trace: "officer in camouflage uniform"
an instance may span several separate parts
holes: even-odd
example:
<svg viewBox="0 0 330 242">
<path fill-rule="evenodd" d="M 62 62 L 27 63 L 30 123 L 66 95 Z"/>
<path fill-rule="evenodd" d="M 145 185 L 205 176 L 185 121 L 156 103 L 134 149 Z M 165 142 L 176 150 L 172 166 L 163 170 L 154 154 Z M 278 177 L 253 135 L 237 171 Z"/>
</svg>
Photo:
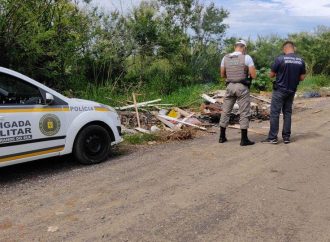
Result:
<svg viewBox="0 0 330 242">
<path fill-rule="evenodd" d="M 246 42 L 243 40 L 239 40 L 235 45 L 235 52 L 228 54 L 222 59 L 221 66 L 221 77 L 226 78 L 226 82 L 227 86 L 226 90 L 226 94 L 224 98 L 223 111 L 221 116 L 220 125 L 221 130 L 220 134 L 219 143 L 223 143 L 227 141 L 226 134 L 226 129 L 229 123 L 230 115 L 236 100 L 239 106 L 241 135 L 241 146 L 253 145 L 255 143 L 248 139 L 247 130 L 249 126 L 250 106 L 250 94 L 249 89 L 252 79 L 256 78 L 256 70 L 252 58 L 248 55 L 246 55 Z"/>
</svg>

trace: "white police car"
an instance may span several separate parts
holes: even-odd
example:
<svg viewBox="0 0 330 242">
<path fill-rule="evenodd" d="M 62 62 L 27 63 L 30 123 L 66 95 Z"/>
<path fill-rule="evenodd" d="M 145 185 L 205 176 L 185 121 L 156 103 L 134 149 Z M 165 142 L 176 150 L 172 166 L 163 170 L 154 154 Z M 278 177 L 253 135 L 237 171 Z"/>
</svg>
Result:
<svg viewBox="0 0 330 242">
<path fill-rule="evenodd" d="M 113 108 L 91 101 L 68 98 L 45 86 L 17 72 L 1 67 L 0 68 L 0 167 L 44 158 L 72 153 L 78 161 L 84 164 L 91 164 L 100 162 L 106 159 L 110 150 L 111 146 L 116 144 L 122 141 L 121 134 L 121 128 L 119 116 Z"/>
</svg>

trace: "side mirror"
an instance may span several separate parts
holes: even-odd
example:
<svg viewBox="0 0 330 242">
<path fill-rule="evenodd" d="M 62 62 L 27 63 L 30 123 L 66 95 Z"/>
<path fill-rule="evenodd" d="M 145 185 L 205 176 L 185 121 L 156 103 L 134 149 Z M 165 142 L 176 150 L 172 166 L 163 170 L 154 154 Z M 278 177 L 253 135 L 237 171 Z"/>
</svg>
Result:
<svg viewBox="0 0 330 242">
<path fill-rule="evenodd" d="M 53 103 L 54 101 L 54 96 L 52 94 L 48 93 L 46 93 L 46 104 L 49 105 Z"/>
</svg>

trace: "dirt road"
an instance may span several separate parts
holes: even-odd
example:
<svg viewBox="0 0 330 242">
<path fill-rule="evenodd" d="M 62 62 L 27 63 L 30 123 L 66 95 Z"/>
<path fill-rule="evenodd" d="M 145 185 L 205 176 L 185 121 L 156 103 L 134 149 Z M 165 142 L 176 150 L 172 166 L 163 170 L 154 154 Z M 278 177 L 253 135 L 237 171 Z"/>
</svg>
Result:
<svg viewBox="0 0 330 242">
<path fill-rule="evenodd" d="M 218 135 L 209 135 L 190 141 L 158 145 L 140 149 L 136 151 L 123 152 L 107 162 L 94 166 L 81 166 L 71 162 L 69 157 L 46 160 L 0 169 L 0 241 L 330 241 L 330 99 L 319 99 L 308 104 L 314 109 L 309 109 L 294 115 L 293 136 L 293 143 L 286 145 L 282 143 L 276 145 L 258 144 L 252 147 L 239 147 L 239 130 L 228 130 L 229 143 L 217 144 Z M 265 136 L 251 133 L 251 139 L 261 141 Z M 266 132 L 266 122 L 253 125 Z"/>
</svg>

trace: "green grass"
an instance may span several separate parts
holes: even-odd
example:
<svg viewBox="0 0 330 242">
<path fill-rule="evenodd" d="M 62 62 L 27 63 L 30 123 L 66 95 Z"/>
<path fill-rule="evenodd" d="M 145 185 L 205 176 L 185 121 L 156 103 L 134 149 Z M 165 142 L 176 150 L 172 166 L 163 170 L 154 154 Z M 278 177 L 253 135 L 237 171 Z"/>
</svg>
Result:
<svg viewBox="0 0 330 242">
<path fill-rule="evenodd" d="M 330 87 L 330 76 L 324 75 L 310 75 L 306 77 L 304 81 L 301 82 L 298 88 L 298 91 L 317 91 L 322 87 Z"/>
<path fill-rule="evenodd" d="M 203 93 L 221 89 L 225 89 L 224 83 L 211 83 L 207 84 L 200 84 L 179 88 L 169 95 L 161 95 L 145 86 L 142 90 L 135 90 L 135 92 L 141 94 L 137 98 L 138 102 L 154 100 L 155 99 L 162 99 L 161 103 L 173 104 L 174 106 L 181 107 L 191 107 L 195 108 L 199 107 L 203 100 L 200 96 Z M 111 86 L 105 86 L 101 87 L 93 86 L 88 86 L 85 91 L 78 92 L 77 96 L 84 99 L 92 100 L 115 107 L 127 105 L 128 103 L 132 102 L 132 91 L 129 91 L 125 94 L 113 91 Z M 322 87 L 330 87 L 330 76 L 324 75 L 308 75 L 304 81 L 299 84 L 298 91 L 302 92 L 315 90 L 316 92 Z M 250 91 L 254 92 L 259 92 L 253 86 Z M 268 91 L 272 91 L 270 85 Z"/>
<path fill-rule="evenodd" d="M 203 85 L 199 84 L 201 85 L 196 85 L 188 87 L 181 88 L 175 91 L 169 95 L 167 96 L 163 96 L 162 99 L 164 103 L 169 103 L 179 107 L 190 107 L 190 106 L 194 107 L 198 106 L 202 103 L 203 99 L 201 98 L 201 94 L 225 88 L 225 86 L 220 84 L 213 84 Z"/>
<path fill-rule="evenodd" d="M 126 135 L 124 137 L 124 143 L 135 145 L 142 144 L 146 144 L 146 143 L 151 141 L 155 141 L 159 140 L 159 136 L 158 136 L 155 134 L 150 134 L 136 133 L 138 134 L 134 134 Z"/>
<path fill-rule="evenodd" d="M 176 90 L 169 95 L 160 95 L 150 90 L 145 89 L 140 91 L 138 90 L 134 92 L 141 94 L 137 98 L 138 102 L 148 101 L 156 99 L 162 99 L 161 103 L 173 104 L 175 106 L 182 107 L 186 107 L 191 106 L 195 107 L 199 106 L 202 102 L 201 94 L 203 93 L 225 88 L 224 84 L 211 83 L 209 84 L 199 84 L 191 86 L 185 87 L 180 88 Z M 107 86 L 103 87 L 90 86 L 84 91 L 78 93 L 78 96 L 84 99 L 97 101 L 98 102 L 116 107 L 117 106 L 122 106 L 126 105 L 133 100 L 131 92 L 126 94 L 120 94 L 112 91 L 110 87 Z"/>
</svg>

